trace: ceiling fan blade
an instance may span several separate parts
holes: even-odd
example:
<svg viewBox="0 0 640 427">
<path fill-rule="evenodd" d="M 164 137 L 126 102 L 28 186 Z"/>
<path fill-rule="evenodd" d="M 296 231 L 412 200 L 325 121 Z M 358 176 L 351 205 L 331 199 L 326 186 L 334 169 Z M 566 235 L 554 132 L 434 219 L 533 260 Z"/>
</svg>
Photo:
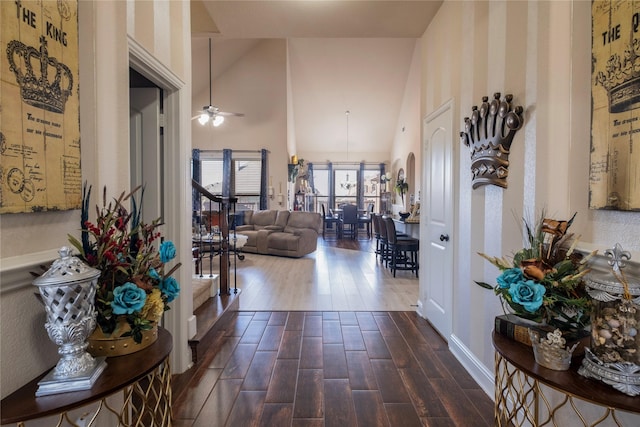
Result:
<svg viewBox="0 0 640 427">
<path fill-rule="evenodd" d="M 230 116 L 243 117 L 246 115 L 243 113 L 232 112 L 218 111 L 216 114 L 223 116 Z"/>
</svg>

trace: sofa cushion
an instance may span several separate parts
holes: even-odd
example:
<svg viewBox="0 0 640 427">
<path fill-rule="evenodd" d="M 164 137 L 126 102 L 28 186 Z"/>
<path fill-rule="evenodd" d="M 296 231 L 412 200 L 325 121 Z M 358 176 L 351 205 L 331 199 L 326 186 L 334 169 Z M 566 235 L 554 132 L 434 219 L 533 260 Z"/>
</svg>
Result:
<svg viewBox="0 0 640 427">
<path fill-rule="evenodd" d="M 316 230 L 319 234 L 322 230 L 322 218 L 319 213 L 294 211 L 290 213 L 288 221 L 286 224 L 286 229 L 292 228 L 311 229 Z"/>
<path fill-rule="evenodd" d="M 252 224 L 252 219 L 253 211 L 249 210 L 245 211 L 242 212 L 244 212 L 243 219 L 243 225 Z M 240 225 L 239 223 L 238 225 Z"/>
<path fill-rule="evenodd" d="M 253 224 L 255 229 L 258 230 L 270 225 L 274 225 L 278 211 L 272 210 L 265 210 L 263 211 L 254 211 L 251 219 L 251 223 Z"/>
<path fill-rule="evenodd" d="M 242 232 L 242 234 L 247 236 L 247 242 L 245 243 L 245 247 L 257 247 L 257 240 L 258 232 L 255 230 L 246 230 Z"/>
<path fill-rule="evenodd" d="M 268 235 L 267 241 L 267 245 L 269 249 L 281 250 L 286 251 L 297 251 L 299 244 L 300 236 L 291 233 L 285 232 L 274 232 Z"/>
<path fill-rule="evenodd" d="M 285 228 L 287 225 L 288 220 L 290 216 L 290 212 L 285 210 L 279 210 L 281 211 L 277 211 L 277 217 L 274 225 L 275 225 L 279 226 L 281 230 Z"/>
</svg>

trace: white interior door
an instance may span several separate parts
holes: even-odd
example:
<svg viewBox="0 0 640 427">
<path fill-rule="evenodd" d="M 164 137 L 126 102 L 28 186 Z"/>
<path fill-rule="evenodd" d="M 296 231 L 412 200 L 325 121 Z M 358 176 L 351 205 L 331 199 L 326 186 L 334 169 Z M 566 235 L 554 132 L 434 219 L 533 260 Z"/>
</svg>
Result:
<svg viewBox="0 0 640 427">
<path fill-rule="evenodd" d="M 420 262 L 422 267 L 419 284 L 420 292 L 420 300 L 418 304 L 418 313 L 429 321 L 447 341 L 452 331 L 453 252 L 452 234 L 453 226 L 452 177 L 453 125 L 453 100 L 450 100 L 424 120 L 423 163 L 423 188 L 426 193 L 421 207 Z"/>
<path fill-rule="evenodd" d="M 163 186 L 162 177 L 162 146 L 160 130 L 161 123 L 160 114 L 160 101 L 161 91 L 157 88 L 130 88 L 130 147 L 131 169 L 131 189 L 139 185 L 144 185 L 145 189 L 142 207 L 143 219 L 147 223 L 162 216 L 162 190 Z"/>
</svg>

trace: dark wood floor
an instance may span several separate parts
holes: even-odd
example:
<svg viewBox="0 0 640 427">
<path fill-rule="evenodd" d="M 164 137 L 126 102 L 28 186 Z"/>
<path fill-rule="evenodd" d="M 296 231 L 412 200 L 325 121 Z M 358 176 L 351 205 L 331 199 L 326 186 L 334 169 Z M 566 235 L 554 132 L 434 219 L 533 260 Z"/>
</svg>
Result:
<svg viewBox="0 0 640 427">
<path fill-rule="evenodd" d="M 357 239 L 343 238 L 339 239 L 334 236 L 336 235 L 328 235 L 324 238 L 318 239 L 318 245 L 330 247 L 335 247 L 343 249 L 358 250 L 368 252 L 375 251 L 376 242 L 375 238 L 367 238 L 366 233 L 360 232 Z"/>
<path fill-rule="evenodd" d="M 493 426 L 493 404 L 447 349 L 446 344 L 428 323 L 413 312 L 248 312 L 238 311 L 229 314 L 209 340 L 208 348 L 191 371 L 173 378 L 174 426 L 341 426 Z"/>
</svg>

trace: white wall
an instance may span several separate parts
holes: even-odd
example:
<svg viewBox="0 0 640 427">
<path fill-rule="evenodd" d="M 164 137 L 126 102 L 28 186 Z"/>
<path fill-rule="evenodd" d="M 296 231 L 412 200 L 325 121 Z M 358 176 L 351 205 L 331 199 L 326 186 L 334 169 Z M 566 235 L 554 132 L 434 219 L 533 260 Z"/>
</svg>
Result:
<svg viewBox="0 0 640 427">
<path fill-rule="evenodd" d="M 403 168 L 406 174 L 408 170 L 407 159 L 412 152 L 415 157 L 415 179 L 405 196 L 405 207 L 402 206 L 400 197 L 394 192 L 394 199 L 397 203 L 393 211 L 400 211 L 407 210 L 409 206 L 409 195 L 414 194 L 417 201 L 418 193 L 421 189 L 422 152 L 421 116 L 421 95 L 420 91 L 421 77 L 423 71 L 421 57 L 421 42 L 418 40 L 415 47 L 405 87 L 404 94 L 394 137 L 394 141 L 390 155 L 390 160 L 387 170 L 392 172 L 393 177 L 392 186 L 394 186 L 399 168 Z"/>
<path fill-rule="evenodd" d="M 268 149 L 269 171 L 277 195 L 282 182 L 282 191 L 286 196 L 288 155 L 287 136 L 287 47 L 285 39 L 266 39 L 259 41 L 256 45 L 230 66 L 214 82 L 214 104 L 226 111 L 243 112 L 245 117 L 227 117 L 223 125 L 216 128 L 209 126 L 200 126 L 196 119 L 192 123 L 192 147 L 204 150 L 221 150 L 226 148 L 236 150 L 253 150 Z M 209 102 L 208 92 L 193 95 L 193 111 L 197 111 Z M 269 200 L 270 208 L 283 210 L 286 206 L 279 206 L 275 198 Z"/>
<path fill-rule="evenodd" d="M 453 334 L 456 342 L 468 355 L 467 366 L 480 362 L 480 371 L 492 372 L 494 360 L 491 338 L 493 318 L 502 312 L 495 295 L 473 284 L 475 280 L 494 283 L 498 271 L 478 257 L 477 252 L 507 256 L 523 246 L 518 220 L 523 215 L 539 213 L 544 208 L 550 216 L 561 219 L 579 213 L 571 231 L 581 235 L 585 245 L 606 248 L 619 241 L 638 258 L 640 227 L 640 213 L 590 211 L 587 205 L 590 131 L 590 45 L 591 39 L 590 2 L 508 1 L 446 1 L 422 38 L 423 67 L 422 113 L 425 117 L 450 98 L 455 100 L 455 121 L 462 131 L 464 117 L 469 116 L 473 105 L 479 105 L 483 96 L 497 92 L 514 94 L 514 104 L 524 106 L 525 125 L 515 136 L 511 149 L 507 190 L 488 185 L 471 191 L 469 150 L 461 144 L 457 145 L 459 170 L 457 177 L 455 233 L 453 240 L 455 251 Z"/>
<path fill-rule="evenodd" d="M 96 195 L 105 184 L 110 197 L 129 188 L 129 91 L 129 37 L 138 42 L 152 59 L 175 75 L 175 79 L 185 85 L 177 105 L 190 100 L 190 6 L 188 1 L 170 2 L 165 0 L 116 2 L 80 0 L 79 4 L 80 64 L 81 109 L 80 116 L 83 179 L 94 186 L 93 204 L 97 203 Z M 54 365 L 58 358 L 56 347 L 49 339 L 44 330 L 45 316 L 43 307 L 36 301 L 29 271 L 37 271 L 40 264 L 49 266 L 59 247 L 67 244 L 67 234 L 79 234 L 80 210 L 54 213 L 3 215 L 0 223 L 1 243 L 0 282 L 1 396 L 5 396 Z M 172 157 L 164 176 L 173 177 L 188 169 L 188 157 L 182 154 Z M 186 251 L 175 226 L 169 224 L 167 237 L 177 244 L 182 263 L 189 265 L 191 258 L 190 250 Z M 175 195 L 191 194 L 185 175 L 184 179 L 169 180 L 167 191 Z M 168 222 L 185 222 L 185 229 L 190 232 L 189 218 L 178 218 L 183 212 L 172 212 Z M 172 129 L 182 137 L 169 140 L 180 140 L 189 145 L 190 129 Z M 180 366 L 181 358 L 188 350 L 185 340 L 184 348 L 173 345 Z M 190 270 L 182 268 L 177 279 L 185 284 L 190 277 Z M 175 338 L 181 332 L 172 329 Z M 190 247 L 190 234 L 185 237 Z M 179 153 L 181 148 L 175 147 L 174 152 Z M 183 110 L 190 109 L 190 101 Z M 188 146 L 182 153 L 190 152 Z M 191 206 L 183 202 L 180 206 Z"/>
</svg>

